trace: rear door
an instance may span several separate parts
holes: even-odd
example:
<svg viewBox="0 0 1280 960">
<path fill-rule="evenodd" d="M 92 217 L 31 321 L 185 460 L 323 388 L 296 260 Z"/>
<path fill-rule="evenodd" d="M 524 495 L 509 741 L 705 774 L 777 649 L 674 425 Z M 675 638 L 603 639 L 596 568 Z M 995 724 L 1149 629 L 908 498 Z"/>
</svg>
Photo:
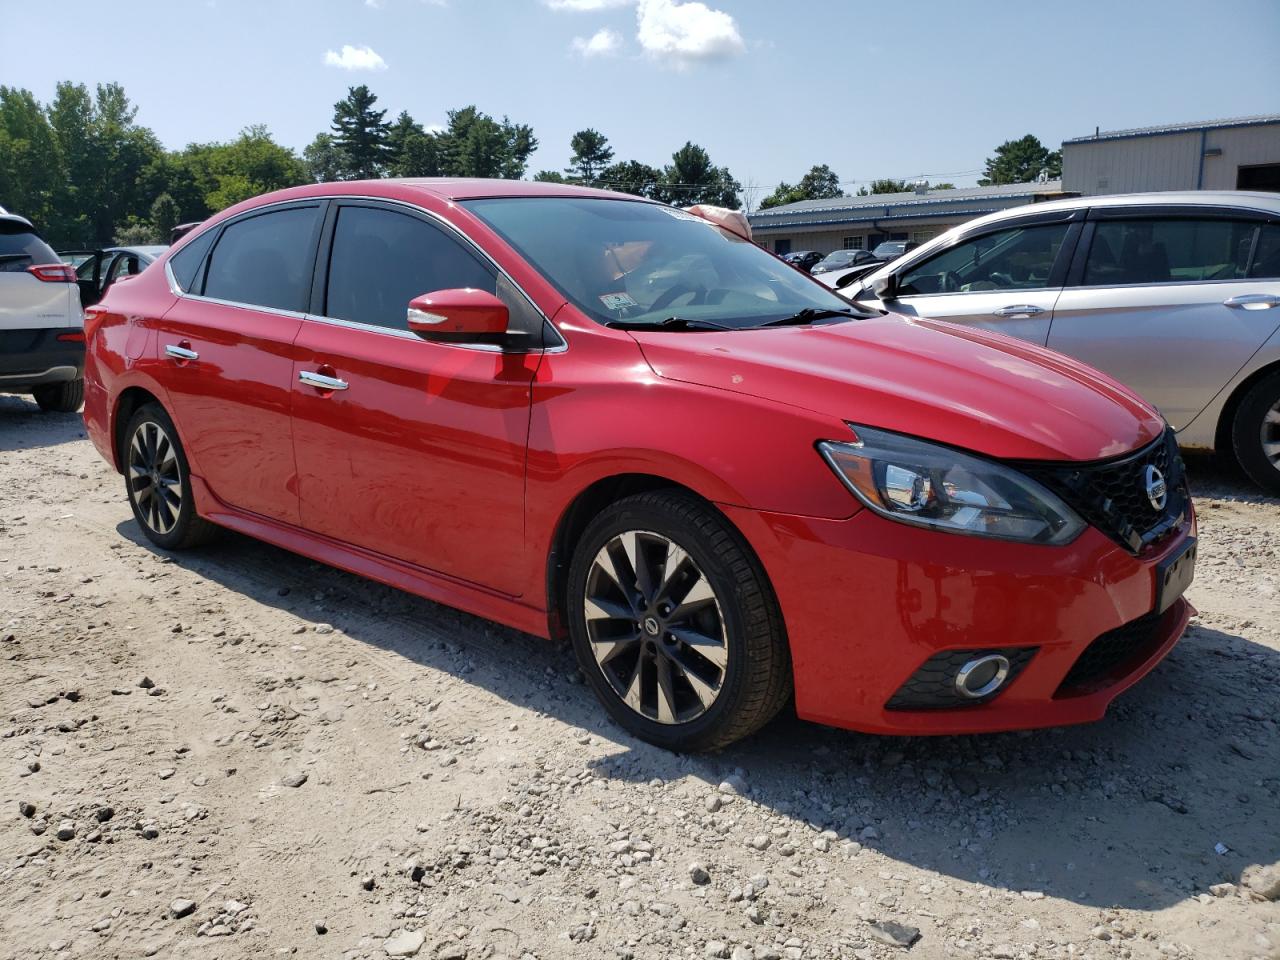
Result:
<svg viewBox="0 0 1280 960">
<path fill-rule="evenodd" d="M 1280 283 L 1277 279 L 1276 224 L 1262 215 L 1226 207 L 1095 207 L 1090 216 L 1064 290 L 1057 304 L 1048 345 L 1105 371 L 1152 402 L 1177 430 L 1189 424 L 1248 361 L 1280 324 Z"/>
<path fill-rule="evenodd" d="M 335 201 L 330 213 L 312 317 L 303 322 L 294 369 L 294 433 L 303 526 L 317 533 L 425 568 L 513 595 L 521 590 L 524 546 L 524 477 L 532 382 L 539 361 L 543 320 L 529 302 L 449 228 L 409 208 L 364 201 Z M 423 341 L 406 328 L 409 299 L 431 291 L 461 287 L 485 289 L 504 299 L 511 312 L 512 346 L 467 346 Z"/>
<path fill-rule="evenodd" d="M 291 412 L 294 345 L 310 294 L 323 202 L 305 202 L 270 206 L 246 214 L 214 230 L 215 238 L 196 237 L 169 262 L 171 279 L 185 292 L 160 322 L 156 346 L 161 374 L 193 470 L 221 502 L 241 510 L 292 523 L 298 523 L 296 472 L 294 463 Z"/>
<path fill-rule="evenodd" d="M 888 306 L 894 311 L 989 329 L 1044 345 L 1048 337 L 1052 317 L 1083 217 L 1083 211 L 1068 211 L 996 224 L 978 232 L 961 236 L 956 242 L 921 259 L 910 260 L 895 272 L 899 285 L 898 299 Z"/>
</svg>

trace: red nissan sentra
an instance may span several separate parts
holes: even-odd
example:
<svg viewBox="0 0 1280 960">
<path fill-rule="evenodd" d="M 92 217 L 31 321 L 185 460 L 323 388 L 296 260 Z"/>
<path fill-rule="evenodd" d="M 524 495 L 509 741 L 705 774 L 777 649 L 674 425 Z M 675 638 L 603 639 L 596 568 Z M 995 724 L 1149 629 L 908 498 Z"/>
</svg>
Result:
<svg viewBox="0 0 1280 960">
<path fill-rule="evenodd" d="M 578 187 L 483 180 L 405 180 L 311 185 L 248 200 L 200 225 L 151 269 L 115 287 L 87 316 L 86 426 L 99 451 L 123 473 L 137 523 L 164 550 L 191 547 L 222 526 L 534 634 L 570 636 L 583 672 L 610 714 L 632 734 L 673 749 L 715 749 L 760 728 L 793 697 L 801 718 L 874 733 L 943 734 L 1005 730 L 1092 721 L 1173 647 L 1193 611 L 1182 596 L 1195 566 L 1195 520 L 1173 434 L 1153 408 L 1104 375 L 1055 353 L 982 331 L 896 315 L 869 316 L 730 230 L 660 203 Z"/>
</svg>

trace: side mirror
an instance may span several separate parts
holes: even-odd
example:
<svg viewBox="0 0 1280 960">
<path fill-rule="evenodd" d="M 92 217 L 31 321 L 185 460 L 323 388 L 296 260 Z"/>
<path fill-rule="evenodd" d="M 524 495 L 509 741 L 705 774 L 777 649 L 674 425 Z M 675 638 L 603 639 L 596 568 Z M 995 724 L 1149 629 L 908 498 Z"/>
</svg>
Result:
<svg viewBox="0 0 1280 960">
<path fill-rule="evenodd" d="M 408 304 L 407 321 L 408 329 L 425 340 L 465 343 L 499 343 L 507 332 L 509 320 L 508 308 L 498 297 L 486 291 L 469 288 L 436 291 L 416 297 Z"/>
<path fill-rule="evenodd" d="M 891 273 L 875 280 L 872 286 L 873 291 L 876 297 L 883 302 L 888 302 L 898 299 L 898 279 L 895 274 Z"/>
</svg>

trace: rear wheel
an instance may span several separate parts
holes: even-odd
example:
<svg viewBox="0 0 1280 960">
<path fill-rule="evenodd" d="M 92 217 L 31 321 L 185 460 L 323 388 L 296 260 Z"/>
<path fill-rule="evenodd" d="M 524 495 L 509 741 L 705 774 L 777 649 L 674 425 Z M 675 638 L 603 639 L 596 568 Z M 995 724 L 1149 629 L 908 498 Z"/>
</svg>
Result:
<svg viewBox="0 0 1280 960">
<path fill-rule="evenodd" d="M 83 378 L 71 381 L 38 387 L 33 390 L 33 397 L 41 410 L 48 412 L 73 413 L 81 407 L 84 397 L 84 383 Z"/>
<path fill-rule="evenodd" d="M 1280 495 L 1280 370 L 1265 377 L 1253 386 L 1243 398 L 1236 413 L 1232 433 L 1233 448 L 1238 461 L 1249 477 L 1270 494 Z"/>
<path fill-rule="evenodd" d="M 134 413 L 124 433 L 122 451 L 127 493 L 135 518 L 149 540 L 164 549 L 177 550 L 195 546 L 207 541 L 216 533 L 216 527 L 197 515 L 190 485 L 188 464 L 175 427 L 162 406 L 148 402 Z"/>
<path fill-rule="evenodd" d="M 791 691 L 788 647 L 778 605 L 762 568 L 736 530 L 708 504 L 688 494 L 674 491 L 635 495 L 609 506 L 587 527 L 575 551 L 569 574 L 568 607 L 571 634 L 581 670 L 612 717 L 631 733 L 670 750 L 717 750 L 761 728 L 786 703 Z"/>
</svg>

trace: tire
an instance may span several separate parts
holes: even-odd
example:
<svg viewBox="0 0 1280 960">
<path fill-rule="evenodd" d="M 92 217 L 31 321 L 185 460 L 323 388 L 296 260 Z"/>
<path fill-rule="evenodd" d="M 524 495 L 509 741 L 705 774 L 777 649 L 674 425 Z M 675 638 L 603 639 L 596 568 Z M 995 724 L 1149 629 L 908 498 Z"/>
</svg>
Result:
<svg viewBox="0 0 1280 960">
<path fill-rule="evenodd" d="M 1232 427 L 1232 445 L 1237 460 L 1248 476 L 1268 493 L 1280 496 L 1280 370 L 1259 380 L 1244 396 L 1236 412 Z"/>
<path fill-rule="evenodd" d="M 208 541 L 217 533 L 217 527 L 197 515 L 191 489 L 188 463 L 173 421 L 159 404 L 148 403 L 135 410 L 121 438 L 121 460 L 124 470 L 127 495 L 136 520 L 147 538 L 164 550 L 183 550 Z"/>
<path fill-rule="evenodd" d="M 709 503 L 679 491 L 657 491 L 628 497 L 607 507 L 587 527 L 575 548 L 568 578 L 566 611 L 576 658 L 592 689 L 616 722 L 641 739 L 673 751 L 717 750 L 754 732 L 771 720 L 790 698 L 792 687 L 788 644 L 777 600 L 760 564 L 740 534 Z"/>
<path fill-rule="evenodd" d="M 34 399 L 41 410 L 47 412 L 74 413 L 82 406 L 84 398 L 84 379 L 70 381 L 35 388 L 32 393 Z"/>
</svg>

